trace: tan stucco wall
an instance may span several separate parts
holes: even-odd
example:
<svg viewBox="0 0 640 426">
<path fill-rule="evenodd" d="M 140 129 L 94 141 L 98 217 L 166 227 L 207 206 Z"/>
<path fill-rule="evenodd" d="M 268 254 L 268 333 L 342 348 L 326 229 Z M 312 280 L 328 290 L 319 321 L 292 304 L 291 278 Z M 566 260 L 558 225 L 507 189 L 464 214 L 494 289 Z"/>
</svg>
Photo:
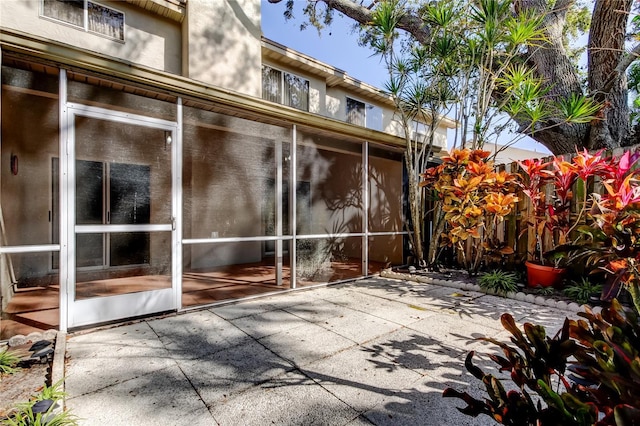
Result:
<svg viewBox="0 0 640 426">
<path fill-rule="evenodd" d="M 187 4 L 187 14 L 183 24 L 185 32 L 189 34 L 183 54 L 184 55 L 185 75 L 192 79 L 257 97 L 261 97 L 261 35 L 260 0 L 189 0 Z"/>
<path fill-rule="evenodd" d="M 374 105 L 382 109 L 382 131 L 393 135 L 400 136 L 404 134 L 402 127 L 395 117 L 395 113 L 394 109 L 387 106 L 363 99 L 363 97 L 349 92 L 340 87 L 326 88 L 326 99 L 325 103 L 326 109 L 322 112 L 325 116 L 344 121 L 346 120 L 346 97 L 353 99 L 358 100 L 367 104 Z M 442 129 L 445 135 L 445 144 L 446 142 L 446 130 Z"/>
<path fill-rule="evenodd" d="M 441 127 L 437 129 L 436 130 L 434 145 L 439 147 L 443 150 L 447 150 L 447 129 Z"/>
<path fill-rule="evenodd" d="M 100 3 L 125 13 L 125 39 L 124 43 L 52 20 L 39 16 L 41 2 L 36 0 L 0 0 L 0 26 L 6 28 L 20 31 L 53 40 L 113 57 L 176 74 L 181 73 L 181 31 L 180 24 L 123 2 L 104 1 Z"/>
<path fill-rule="evenodd" d="M 58 156 L 58 108 L 56 99 L 22 93 L 12 90 L 2 89 L 2 164 L 7 166 L 2 168 L 2 182 L 1 197 L 3 201 L 2 211 L 8 245 L 51 244 L 51 225 L 49 221 L 49 215 L 51 207 L 51 159 Z M 36 253 L 24 255 L 10 255 L 17 278 L 47 275 L 50 262 L 51 253 Z M 18 158 L 18 174 L 12 174 L 9 167 L 11 154 Z"/>
<path fill-rule="evenodd" d="M 344 90 L 340 90 L 334 87 L 332 88 L 327 88 L 326 92 L 327 100 L 327 109 L 325 112 L 326 116 L 336 119 L 344 121 L 346 120 L 346 97 L 347 95 Z"/>
</svg>

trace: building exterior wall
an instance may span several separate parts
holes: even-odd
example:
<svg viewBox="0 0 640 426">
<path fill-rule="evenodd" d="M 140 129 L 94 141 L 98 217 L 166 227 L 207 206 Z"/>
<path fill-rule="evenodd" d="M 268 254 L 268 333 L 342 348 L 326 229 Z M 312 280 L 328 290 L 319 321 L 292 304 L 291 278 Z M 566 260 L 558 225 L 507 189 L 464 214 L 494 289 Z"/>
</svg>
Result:
<svg viewBox="0 0 640 426">
<path fill-rule="evenodd" d="M 113 8 L 125 14 L 125 42 L 112 39 L 68 25 L 62 22 L 41 16 L 42 2 L 37 0 L 28 1 L 0 1 L 0 27 L 19 31 L 81 48 L 90 51 L 175 74 L 181 74 L 181 25 L 176 22 L 121 1 L 103 2 L 107 6 Z"/>
<path fill-rule="evenodd" d="M 187 40 L 184 52 L 185 76 L 195 80 L 258 97 L 261 96 L 261 51 L 260 0 L 188 0 L 184 27 Z"/>
<path fill-rule="evenodd" d="M 259 0 L 189 0 L 181 24 L 125 2 L 104 3 L 125 13 L 125 42 L 119 42 L 39 17 L 38 2 L 19 2 L 15 10 L 0 1 L 0 42 L 2 46 L 2 142 L 0 158 L 7 165 L 14 156 L 20 160 L 20 170 L 15 175 L 9 167 L 1 167 L 0 204 L 8 231 L 0 246 L 0 278 L 5 295 L 13 270 L 20 285 L 60 285 L 61 328 L 117 319 L 112 317 L 82 317 L 98 309 L 80 308 L 79 300 L 92 303 L 104 296 L 87 284 L 118 278 L 125 302 L 100 310 L 113 316 L 124 306 L 133 309 L 128 316 L 154 313 L 137 311 L 136 294 L 149 291 L 143 283 L 171 290 L 173 284 L 187 282 L 192 274 L 217 272 L 231 266 L 251 276 L 258 262 L 269 267 L 268 285 L 286 286 L 337 281 L 380 271 L 381 266 L 403 262 L 402 195 L 403 169 L 402 140 L 389 134 L 346 124 L 346 96 L 383 107 L 383 130 L 397 129 L 391 106 L 379 95 L 357 85 L 350 91 L 350 79 L 336 83 L 335 74 L 273 61 L 274 67 L 309 79 L 310 114 L 260 100 L 262 71 Z M 113 199 L 120 200 L 107 189 L 109 171 L 122 165 L 147 169 L 150 212 L 145 222 L 110 223 Z M 131 264 L 110 264 L 111 249 L 122 234 L 149 235 L 147 253 Z M 103 164 L 102 182 L 88 195 L 78 192 L 84 177 L 75 175 L 81 162 Z M 92 238 L 98 240 L 97 264 L 81 264 L 82 242 Z M 96 223 L 78 223 L 77 207 L 99 205 Z M 159 296 L 161 310 L 180 309 L 187 295 Z M 283 264 L 291 269 L 291 277 L 283 277 Z M 74 143 L 63 150 L 61 140 Z M 137 176 L 128 177 L 132 186 Z"/>
<path fill-rule="evenodd" d="M 491 152 L 495 156 L 493 161 L 497 164 L 505 164 L 517 161 L 528 159 L 542 158 L 551 155 L 548 151 L 539 151 L 520 148 L 512 146 L 506 146 L 489 143 L 490 144 L 485 144 L 484 149 Z"/>
</svg>

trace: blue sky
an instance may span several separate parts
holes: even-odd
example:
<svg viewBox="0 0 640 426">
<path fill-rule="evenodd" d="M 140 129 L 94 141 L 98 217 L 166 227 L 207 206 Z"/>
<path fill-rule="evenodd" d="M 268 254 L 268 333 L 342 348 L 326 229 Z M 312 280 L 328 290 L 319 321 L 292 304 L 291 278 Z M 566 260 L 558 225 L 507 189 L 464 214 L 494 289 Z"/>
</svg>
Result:
<svg viewBox="0 0 640 426">
<path fill-rule="evenodd" d="M 374 86 L 382 88 L 387 80 L 387 71 L 379 56 L 373 56 L 368 48 L 360 47 L 357 42 L 357 34 L 352 31 L 354 21 L 335 13 L 332 25 L 319 34 L 316 28 L 311 26 L 300 32 L 300 25 L 305 19 L 302 10 L 307 0 L 295 0 L 294 18 L 287 21 L 283 15 L 285 8 L 285 0 L 275 4 L 270 4 L 265 0 L 261 0 L 262 12 L 262 30 L 265 37 L 300 52 L 347 72 L 350 76 Z M 525 149 L 533 149 L 539 152 L 549 152 L 546 148 L 531 139 L 526 138 L 515 145 Z M 508 143 L 512 137 L 503 137 L 498 143 Z"/>
<path fill-rule="evenodd" d="M 386 69 L 378 57 L 373 56 L 369 49 L 358 46 L 357 35 L 351 31 L 354 21 L 334 13 L 334 21 L 330 28 L 323 30 L 320 35 L 316 28 L 309 26 L 306 30 L 300 31 L 300 24 L 305 20 L 301 9 L 307 1 L 299 0 L 295 1 L 294 19 L 286 21 L 283 15 L 285 8 L 285 0 L 277 4 L 270 4 L 266 0 L 262 0 L 262 28 L 264 36 L 290 48 L 318 59 L 344 71 L 354 78 L 381 88 L 386 80 Z"/>
</svg>

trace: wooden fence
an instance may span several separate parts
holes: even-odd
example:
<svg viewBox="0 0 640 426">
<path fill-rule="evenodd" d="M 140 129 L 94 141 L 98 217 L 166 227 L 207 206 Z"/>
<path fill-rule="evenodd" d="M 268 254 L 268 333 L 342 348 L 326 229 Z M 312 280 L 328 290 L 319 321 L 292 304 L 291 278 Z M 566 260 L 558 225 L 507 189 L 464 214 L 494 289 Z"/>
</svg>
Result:
<svg viewBox="0 0 640 426">
<path fill-rule="evenodd" d="M 528 253 L 532 254 L 536 248 L 535 234 L 533 228 L 528 225 L 534 222 L 534 215 L 531 200 L 519 189 L 517 195 L 519 199 L 512 213 L 505 217 L 504 221 L 497 226 L 490 238 L 494 241 L 498 241 L 504 246 L 513 248 L 514 254 L 505 256 L 503 260 L 506 265 L 520 264 L 528 259 Z M 572 187 L 573 196 L 570 211 L 570 224 L 574 224 L 577 219 L 586 224 L 587 214 L 580 215 L 583 205 L 584 196 L 586 191 L 588 204 L 590 199 L 589 194 L 603 192 L 604 188 L 600 182 L 592 178 L 585 185 L 579 179 Z M 496 169 L 518 174 L 526 180 L 527 176 L 516 162 L 500 165 Z M 640 151 L 640 145 L 629 147 L 619 148 L 603 153 L 603 157 L 613 156 L 618 157 L 622 155 L 627 151 Z M 542 242 L 542 251 L 546 252 L 555 248 L 553 234 L 545 230 Z M 554 195 L 554 189 L 552 184 L 547 184 L 544 189 L 546 202 L 550 201 Z M 433 229 L 433 217 L 429 217 L 425 230 Z M 576 155 L 576 153 L 562 155 L 569 162 Z M 543 157 L 544 162 L 553 162 L 554 156 Z M 578 233 L 574 230 L 569 237 L 571 241 Z M 550 164 L 549 169 L 553 169 Z"/>
</svg>

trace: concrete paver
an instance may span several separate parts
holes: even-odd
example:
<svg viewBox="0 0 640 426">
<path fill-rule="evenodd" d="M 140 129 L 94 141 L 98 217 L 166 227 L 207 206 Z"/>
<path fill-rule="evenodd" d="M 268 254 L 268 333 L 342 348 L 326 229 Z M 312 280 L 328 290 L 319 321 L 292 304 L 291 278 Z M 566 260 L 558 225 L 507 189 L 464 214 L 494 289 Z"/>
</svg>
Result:
<svg viewBox="0 0 640 426">
<path fill-rule="evenodd" d="M 260 339 L 260 343 L 275 353 L 288 360 L 296 366 L 300 367 L 330 356 L 355 345 L 356 344 L 352 341 L 316 324 L 308 324 L 303 326 L 294 328 L 281 333 L 276 334 Z"/>
<path fill-rule="evenodd" d="M 112 385 L 144 376 L 153 372 L 175 365 L 167 350 L 146 322 L 142 322 L 134 324 L 105 330 L 95 333 L 91 333 L 75 336 L 69 340 L 73 343 L 67 345 L 67 357 L 71 362 L 67 367 L 65 373 L 65 391 L 71 395 L 78 396 L 93 392 Z"/>
<path fill-rule="evenodd" d="M 301 425 L 318 425 L 345 424 L 358 415 L 357 411 L 338 399 L 325 389 L 298 372 L 291 372 L 255 387 L 248 391 L 234 395 L 222 402 L 211 407 L 211 412 L 218 423 L 224 425 L 250 424 Z"/>
<path fill-rule="evenodd" d="M 487 335 L 506 342 L 510 335 L 499 325 L 502 312 L 510 312 L 519 323 L 527 321 L 548 325 L 548 334 L 554 334 L 569 313 L 556 309 L 449 287 L 379 278 L 369 278 L 350 283 L 274 295 L 264 298 L 141 321 L 133 324 L 69 335 L 67 345 L 66 383 L 67 405 L 82 420 L 81 424 L 140 425 L 350 425 L 493 425 L 489 417 L 469 418 L 455 409 L 464 405 L 460 400 L 442 398 L 442 390 L 449 386 L 482 398 L 482 385 L 465 370 L 464 360 L 469 350 L 478 351 L 476 363 L 484 369 L 493 365 L 482 352 L 496 352 L 495 346 L 475 339 Z"/>
<path fill-rule="evenodd" d="M 201 426 L 216 424 L 213 416 L 195 390 L 188 381 L 183 379 L 183 372 L 175 365 L 171 367 L 159 370 L 77 397 L 68 399 L 66 404 L 73 414 L 80 418 L 81 425 L 108 425 L 117 426 L 150 425 Z"/>
<path fill-rule="evenodd" d="M 172 359 L 195 359 L 221 351 L 252 340 L 245 332 L 236 327 L 230 327 L 228 321 L 207 310 L 203 310 L 177 316 L 148 321 L 149 326 L 153 329 L 162 344 L 170 353 Z"/>
<path fill-rule="evenodd" d="M 265 382 L 284 373 L 292 370 L 293 366 L 286 360 L 270 351 L 256 341 L 251 342 L 222 351 L 210 356 L 194 360 L 186 360 L 177 362 L 187 381 L 192 385 L 206 405 L 209 407 L 222 402 L 231 395 L 242 391 Z"/>
</svg>

